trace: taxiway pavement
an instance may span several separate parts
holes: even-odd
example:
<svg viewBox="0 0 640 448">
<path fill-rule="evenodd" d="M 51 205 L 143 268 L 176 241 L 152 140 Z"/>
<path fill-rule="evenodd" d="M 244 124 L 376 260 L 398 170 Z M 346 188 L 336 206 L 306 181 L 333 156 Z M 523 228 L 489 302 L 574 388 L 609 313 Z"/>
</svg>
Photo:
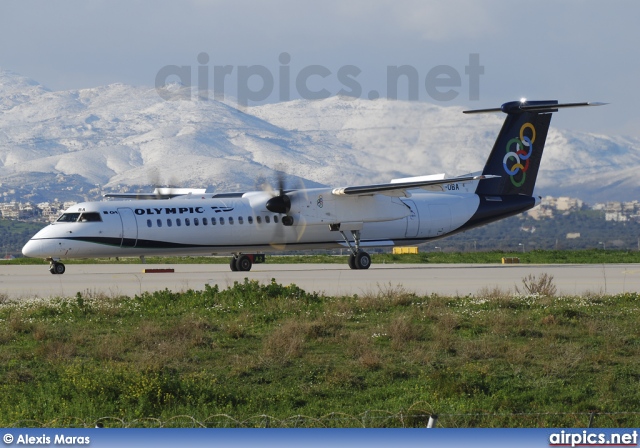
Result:
<svg viewBox="0 0 640 448">
<path fill-rule="evenodd" d="M 133 264 L 68 265 L 64 275 L 50 275 L 47 265 L 16 266 L 8 265 L 0 266 L 0 292 L 11 298 L 52 297 L 72 297 L 79 293 L 133 296 L 144 291 L 202 289 L 208 284 L 225 288 L 247 278 L 266 283 L 274 279 L 279 283 L 286 285 L 293 283 L 306 290 L 343 295 L 362 294 L 399 286 L 420 294 L 437 294 L 455 296 L 476 295 L 482 288 L 509 290 L 513 291 L 515 285 L 522 286 L 521 279 L 531 274 L 537 276 L 543 273 L 553 275 L 558 294 L 577 295 L 588 293 L 605 293 L 640 292 L 640 265 L 628 264 L 584 265 L 526 265 L 374 264 L 367 270 L 352 270 L 341 264 L 255 264 L 250 272 L 231 272 L 227 264 L 185 264 L 167 265 Z M 144 268 L 175 268 L 175 273 L 143 273 Z"/>
</svg>

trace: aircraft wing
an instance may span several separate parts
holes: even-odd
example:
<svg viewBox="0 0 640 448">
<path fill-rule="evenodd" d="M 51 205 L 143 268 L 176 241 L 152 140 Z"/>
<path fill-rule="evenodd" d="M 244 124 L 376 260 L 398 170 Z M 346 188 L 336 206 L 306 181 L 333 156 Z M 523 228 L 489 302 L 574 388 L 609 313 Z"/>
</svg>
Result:
<svg viewBox="0 0 640 448">
<path fill-rule="evenodd" d="M 196 195 L 205 194 L 206 189 L 176 188 L 155 188 L 152 193 L 111 193 L 103 195 L 106 198 L 131 199 L 170 199 L 175 197 L 189 195 L 189 194 Z"/>
<path fill-rule="evenodd" d="M 152 193 L 109 193 L 102 196 L 106 198 L 129 199 L 137 199 L 141 200 L 146 199 L 170 199 L 174 197 L 181 196 L 179 195 L 153 194 Z"/>
<path fill-rule="evenodd" d="M 383 194 L 388 196 L 403 197 L 411 197 L 407 190 L 429 187 L 459 182 L 464 182 L 499 177 L 494 175 L 476 175 L 474 176 L 467 176 L 445 179 L 402 182 L 344 187 L 336 188 L 332 190 L 332 194 L 337 195 L 362 195 Z"/>
</svg>

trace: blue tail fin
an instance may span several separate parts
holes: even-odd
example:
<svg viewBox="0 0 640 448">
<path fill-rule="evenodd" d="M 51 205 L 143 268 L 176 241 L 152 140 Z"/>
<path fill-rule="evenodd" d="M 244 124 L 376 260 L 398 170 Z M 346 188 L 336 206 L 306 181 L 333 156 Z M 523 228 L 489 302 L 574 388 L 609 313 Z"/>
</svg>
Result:
<svg viewBox="0 0 640 448">
<path fill-rule="evenodd" d="M 500 108 L 466 111 L 465 113 L 505 112 L 507 116 L 483 170 L 482 175 L 498 176 L 480 180 L 476 192 L 480 200 L 477 211 L 469 221 L 457 230 L 460 231 L 472 228 L 523 212 L 535 206 L 536 200 L 532 197 L 552 114 L 562 108 L 602 105 L 606 103 L 570 103 L 560 104 L 556 101 L 527 101 L 523 100 L 503 104 Z"/>
<path fill-rule="evenodd" d="M 476 193 L 486 195 L 521 195 L 532 196 L 551 119 L 552 112 L 557 111 L 558 101 L 531 101 L 524 103 L 518 101 L 504 104 L 499 110 L 506 112 L 507 116 L 484 168 L 482 175 L 496 175 L 501 177 L 483 180 L 479 184 Z M 523 105 L 540 108 L 532 110 L 522 110 Z"/>
</svg>

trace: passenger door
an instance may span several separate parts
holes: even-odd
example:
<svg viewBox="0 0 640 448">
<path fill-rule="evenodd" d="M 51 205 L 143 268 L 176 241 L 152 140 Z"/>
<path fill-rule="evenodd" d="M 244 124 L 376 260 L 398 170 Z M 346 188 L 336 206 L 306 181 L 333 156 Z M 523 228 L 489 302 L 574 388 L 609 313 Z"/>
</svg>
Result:
<svg viewBox="0 0 640 448">
<path fill-rule="evenodd" d="M 121 247 L 135 247 L 137 243 L 138 233 L 137 223 L 135 215 L 132 209 L 128 208 L 118 208 L 118 212 L 120 217 L 122 226 L 121 241 Z"/>
</svg>

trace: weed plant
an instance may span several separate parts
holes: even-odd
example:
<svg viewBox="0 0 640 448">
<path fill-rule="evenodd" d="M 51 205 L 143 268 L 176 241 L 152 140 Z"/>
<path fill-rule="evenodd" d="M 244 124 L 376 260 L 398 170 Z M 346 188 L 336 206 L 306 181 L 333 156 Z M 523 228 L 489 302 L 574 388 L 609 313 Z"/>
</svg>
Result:
<svg viewBox="0 0 640 448">
<path fill-rule="evenodd" d="M 333 297 L 310 293 L 295 286 L 245 280 L 225 289 L 208 286 L 203 290 L 163 291 L 127 297 L 80 294 L 69 298 L 0 300 L 0 426 L 72 426 L 100 420 L 107 426 L 153 426 L 162 420 L 166 426 L 192 426 L 195 420 L 206 426 L 295 426 L 301 418 L 307 426 L 363 426 L 362 414 L 369 415 L 366 426 L 424 426 L 430 413 L 440 414 L 439 425 L 447 427 L 558 426 L 587 426 L 589 413 L 598 412 L 596 426 L 640 426 L 640 328 L 637 323 L 640 294 L 561 296 L 539 292 L 513 293 L 490 287 L 466 297 L 420 296 L 399 287 L 384 286 L 360 295 Z M 537 285 L 541 279 L 528 279 L 528 285 Z M 546 276 L 547 293 L 553 281 Z M 269 415 L 273 421 L 255 417 Z"/>
</svg>

